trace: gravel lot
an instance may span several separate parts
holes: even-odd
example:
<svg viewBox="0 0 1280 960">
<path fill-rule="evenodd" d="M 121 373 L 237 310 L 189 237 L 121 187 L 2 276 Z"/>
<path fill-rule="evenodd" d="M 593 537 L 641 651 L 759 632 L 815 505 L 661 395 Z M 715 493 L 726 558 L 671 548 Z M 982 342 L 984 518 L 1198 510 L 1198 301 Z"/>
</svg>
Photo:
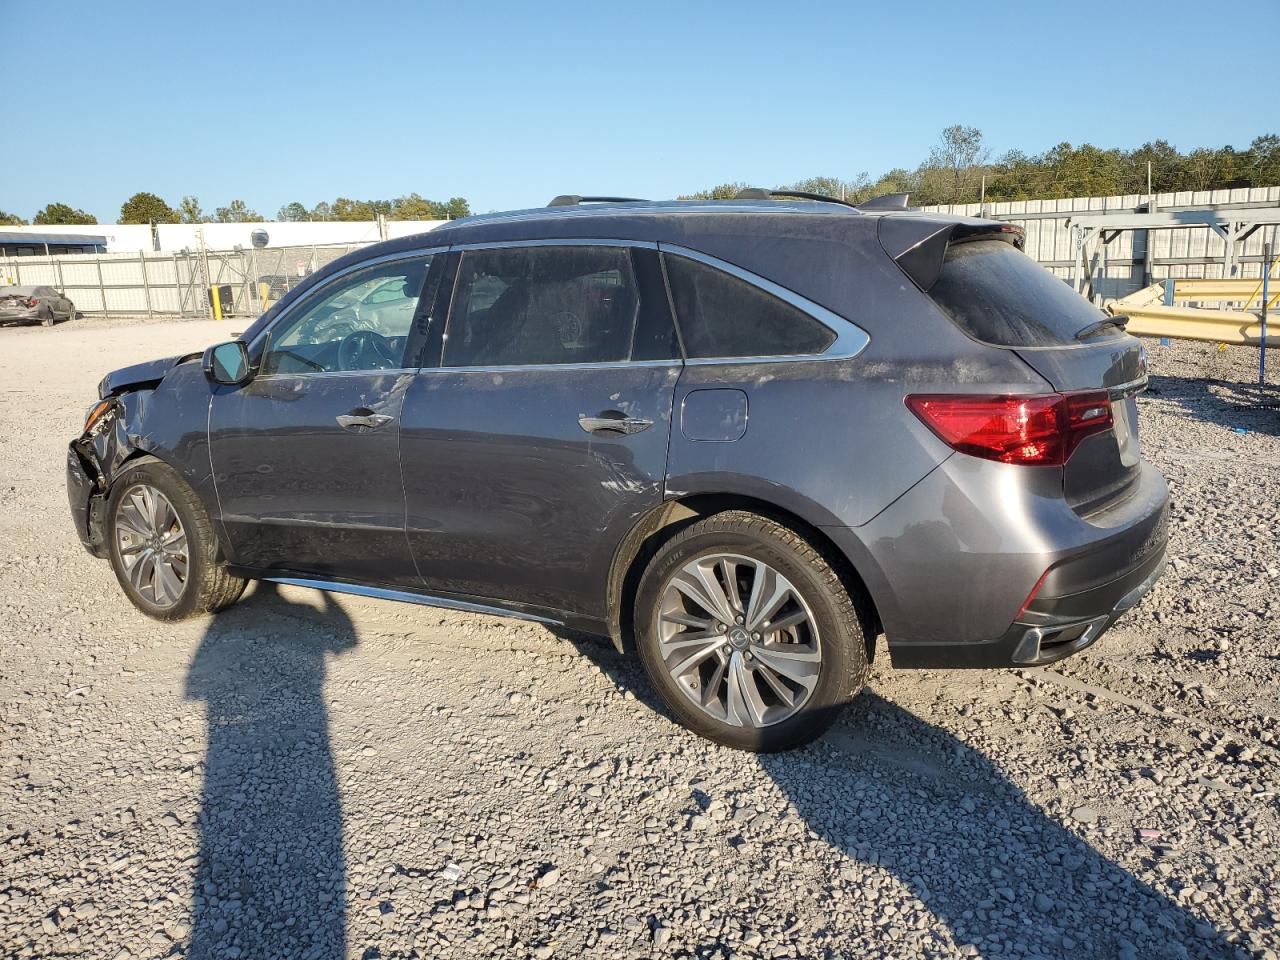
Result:
<svg viewBox="0 0 1280 960">
<path fill-rule="evenodd" d="M 9 547 L 0 572 L 0 955 L 7 957 L 378 958 L 425 957 L 1031 957 L 1128 958 L 1277 956 L 1280 738 L 1280 412 L 1234 410 L 1256 372 L 1256 353 L 1197 344 L 1149 345 L 1156 378 L 1141 402 L 1144 449 L 1174 486 L 1172 566 L 1153 594 L 1094 649 L 1050 669 L 997 672 L 891 672 L 882 647 L 870 687 L 825 740 L 801 752 L 762 758 L 718 748 L 681 731 L 653 701 L 638 666 L 596 641 L 509 621 L 293 589 L 256 590 L 218 619 L 163 626 L 133 612 L 106 565 L 84 554 L 70 526 L 63 487 L 63 453 L 103 372 L 126 363 L 200 347 L 239 325 L 78 321 L 51 329 L 0 329 L 0 541 Z"/>
</svg>

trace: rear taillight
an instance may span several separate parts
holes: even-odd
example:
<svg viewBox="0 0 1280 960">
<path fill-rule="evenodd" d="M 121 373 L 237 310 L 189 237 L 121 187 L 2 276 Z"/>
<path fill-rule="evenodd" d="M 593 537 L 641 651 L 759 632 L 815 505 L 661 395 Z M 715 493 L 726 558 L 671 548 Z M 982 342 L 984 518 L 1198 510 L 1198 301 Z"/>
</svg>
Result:
<svg viewBox="0 0 1280 960">
<path fill-rule="evenodd" d="M 906 404 L 934 433 L 955 450 L 974 456 L 1011 464 L 1063 465 L 1084 437 L 1111 429 L 1113 423 L 1109 397 L 1106 391 L 1023 396 L 1011 395 L 908 395 Z"/>
<path fill-rule="evenodd" d="M 28 298 L 25 302 L 25 306 L 29 308 L 35 308 L 39 302 L 36 298 L 32 297 L 33 298 Z"/>
</svg>

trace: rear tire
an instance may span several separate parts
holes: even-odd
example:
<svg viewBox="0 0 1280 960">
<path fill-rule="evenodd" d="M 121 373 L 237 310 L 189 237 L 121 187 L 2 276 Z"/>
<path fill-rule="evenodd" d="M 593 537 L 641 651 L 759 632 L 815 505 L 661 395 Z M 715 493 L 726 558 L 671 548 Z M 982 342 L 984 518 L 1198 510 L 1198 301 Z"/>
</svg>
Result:
<svg viewBox="0 0 1280 960">
<path fill-rule="evenodd" d="M 635 606 L 636 643 L 646 672 L 658 693 L 680 722 L 692 731 L 728 747 L 763 752 L 787 749 L 819 738 L 866 683 L 869 671 L 866 639 L 858 609 L 836 570 L 810 542 L 776 521 L 746 511 L 726 511 L 690 525 L 659 549 L 642 575 Z"/>
<path fill-rule="evenodd" d="M 220 561 L 219 548 L 211 519 L 197 495 L 171 466 L 149 457 L 128 465 L 114 481 L 107 502 L 106 535 L 109 560 L 126 597 L 142 612 L 160 621 L 174 621 L 218 611 L 237 601 L 247 582 L 230 574 Z"/>
</svg>

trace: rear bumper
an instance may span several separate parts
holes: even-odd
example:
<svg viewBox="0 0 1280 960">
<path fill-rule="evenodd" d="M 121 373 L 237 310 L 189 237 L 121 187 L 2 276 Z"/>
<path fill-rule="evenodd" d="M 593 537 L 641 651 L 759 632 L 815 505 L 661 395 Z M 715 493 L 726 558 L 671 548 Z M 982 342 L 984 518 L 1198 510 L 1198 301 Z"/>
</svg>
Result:
<svg viewBox="0 0 1280 960">
<path fill-rule="evenodd" d="M 1111 583 L 1064 598 L 1059 598 L 1032 605 L 1010 627 L 1004 635 L 990 642 L 891 645 L 891 658 L 895 667 L 974 668 L 1041 666 L 1058 661 L 1092 646 L 1124 613 L 1136 605 L 1153 588 L 1168 563 L 1163 545 L 1156 556 Z"/>
<path fill-rule="evenodd" d="M 958 455 L 949 459 L 872 521 L 860 528 L 826 528 L 862 575 L 876 605 L 895 667 L 1003 667 L 1049 663 L 1090 646 L 1126 611 L 1151 589 L 1164 567 L 1167 542 L 1168 488 L 1160 472 L 1144 461 L 1125 499 L 1085 517 L 1073 511 L 1062 495 L 1061 470 L 999 464 Z"/>
<path fill-rule="evenodd" d="M 44 316 L 38 308 L 33 308 L 19 312 L 0 312 L 0 325 L 38 323 L 42 321 Z"/>
</svg>

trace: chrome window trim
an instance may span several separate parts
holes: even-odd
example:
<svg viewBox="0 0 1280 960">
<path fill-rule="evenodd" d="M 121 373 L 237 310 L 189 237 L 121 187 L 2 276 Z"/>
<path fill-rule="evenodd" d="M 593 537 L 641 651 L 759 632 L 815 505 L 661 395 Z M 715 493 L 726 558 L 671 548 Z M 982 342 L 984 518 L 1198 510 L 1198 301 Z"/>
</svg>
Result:
<svg viewBox="0 0 1280 960">
<path fill-rule="evenodd" d="M 771 355 L 693 358 L 647 361 L 623 361 L 553 364 L 517 364 L 482 366 L 443 366 L 421 367 L 419 372 L 507 372 L 523 370 L 598 369 L 639 366 L 751 364 L 853 359 L 870 344 L 870 335 L 860 327 L 817 303 L 774 282 L 726 261 L 693 249 L 670 243 L 616 238 L 585 237 L 581 238 L 545 238 L 522 240 L 499 240 L 450 245 L 450 252 L 545 246 L 606 246 L 648 249 L 688 258 L 727 273 L 789 304 L 836 333 L 836 338 L 823 352 L 816 354 Z M 447 329 L 443 337 L 447 344 Z"/>
<path fill-rule="evenodd" d="M 610 238 L 540 238 L 523 240 L 489 241 L 451 245 L 450 250 L 462 252 L 477 250 L 547 246 L 585 246 L 630 247 L 655 250 L 659 249 L 659 243 L 652 241 L 633 240 Z"/>
<path fill-rule="evenodd" d="M 634 361 L 628 360 L 593 362 L 561 363 L 518 364 L 486 366 L 441 366 L 420 368 L 417 372 L 421 374 L 470 372 L 503 373 L 528 371 L 582 370 L 681 366 L 686 362 L 677 357 L 663 360 L 650 360 Z"/>
<path fill-rule="evenodd" d="M 447 253 L 451 250 L 450 245 L 443 245 L 407 250 L 368 259 L 350 265 L 328 277 L 278 316 L 247 345 L 251 354 L 261 343 L 265 343 L 273 332 L 292 318 L 301 305 L 308 302 L 314 294 L 326 289 L 334 282 L 357 271 L 392 262 Z M 288 376 L 315 376 L 336 373 L 365 373 L 369 371 L 313 371 L 284 375 Z M 265 374 L 262 378 L 281 376 L 280 374 Z M 261 379 L 255 375 L 254 379 Z"/>
<path fill-rule="evenodd" d="M 382 376 L 388 376 L 417 373 L 420 368 L 416 367 L 407 368 L 399 367 L 397 368 L 379 368 L 366 370 L 338 371 L 306 371 L 283 373 L 260 374 L 253 377 L 252 382 L 292 379 L 300 377 L 317 378 L 325 377 Z"/>
<path fill-rule="evenodd" d="M 870 336 L 865 330 L 845 318 L 785 287 L 726 261 L 686 247 L 661 242 L 656 245 L 660 252 L 690 259 L 724 272 L 761 290 L 794 307 L 836 333 L 836 338 L 823 352 L 816 354 L 770 355 L 746 357 L 734 356 L 730 357 L 686 358 L 685 363 L 689 365 L 730 364 L 750 364 L 820 360 L 852 359 L 861 353 L 870 343 Z"/>
</svg>

